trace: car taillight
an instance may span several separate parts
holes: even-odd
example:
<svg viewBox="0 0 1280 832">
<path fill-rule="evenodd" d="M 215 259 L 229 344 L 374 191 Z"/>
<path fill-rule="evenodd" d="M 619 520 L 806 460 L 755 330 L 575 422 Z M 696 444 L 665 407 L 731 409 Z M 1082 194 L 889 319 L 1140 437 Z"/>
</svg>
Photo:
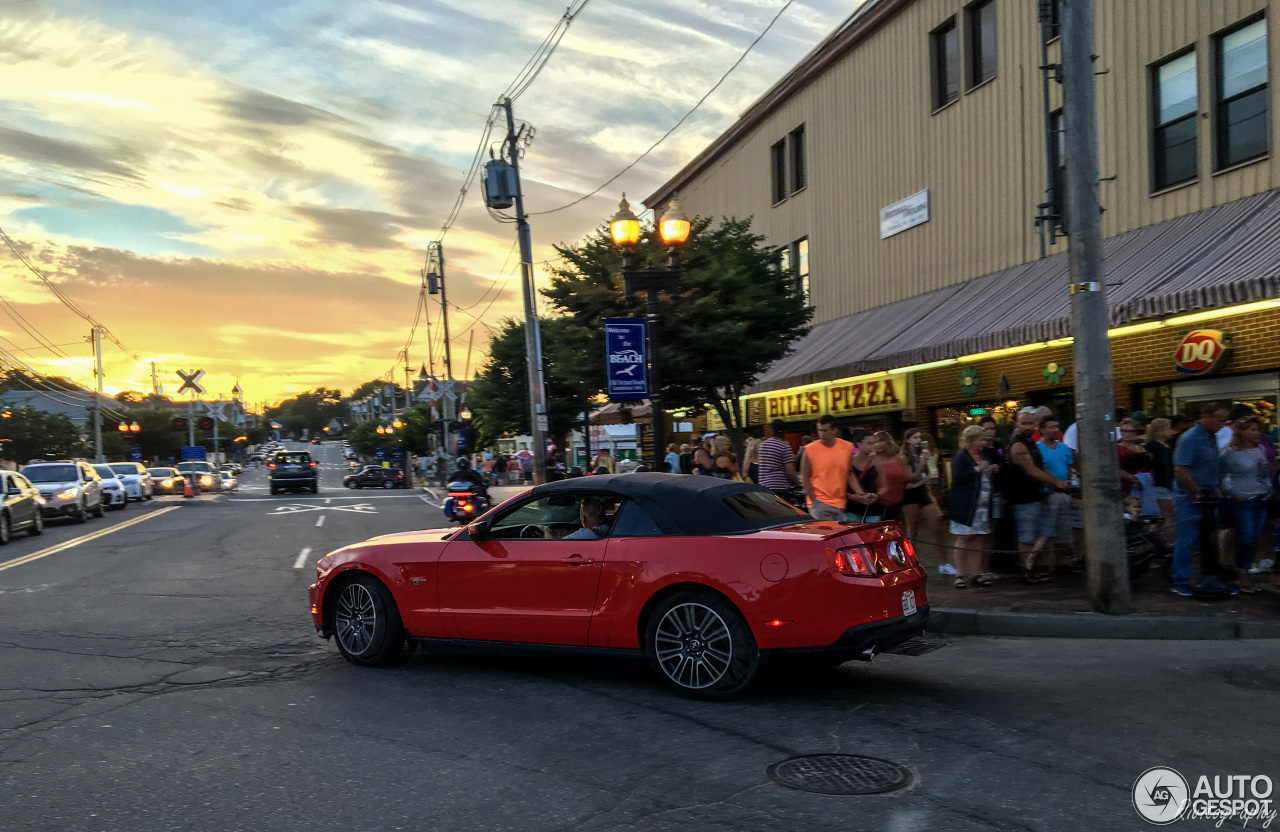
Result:
<svg viewBox="0 0 1280 832">
<path fill-rule="evenodd" d="M 273 469 L 276 467 L 274 463 L 269 463 L 268 466 L 269 469 Z"/>
<path fill-rule="evenodd" d="M 448 495 L 449 497 L 458 498 L 469 498 L 472 496 L 470 492 L 449 492 Z"/>
<path fill-rule="evenodd" d="M 838 549 L 834 554 L 834 562 L 837 569 L 842 575 L 853 576 L 875 577 L 877 573 L 873 557 L 869 548 L 862 544 Z"/>
<path fill-rule="evenodd" d="M 309 463 L 311 468 L 315 468 L 317 467 L 317 463 L 313 461 Z"/>
</svg>

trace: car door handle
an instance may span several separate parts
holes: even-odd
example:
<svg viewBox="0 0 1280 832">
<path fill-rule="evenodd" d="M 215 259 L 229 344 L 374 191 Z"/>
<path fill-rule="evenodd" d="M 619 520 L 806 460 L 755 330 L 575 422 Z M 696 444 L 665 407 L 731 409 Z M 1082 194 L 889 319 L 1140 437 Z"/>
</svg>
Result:
<svg viewBox="0 0 1280 832">
<path fill-rule="evenodd" d="M 562 559 L 561 562 L 567 565 L 573 566 L 590 565 L 594 564 L 594 559 L 592 558 L 583 559 L 580 555 L 574 555 L 574 556 Z"/>
</svg>

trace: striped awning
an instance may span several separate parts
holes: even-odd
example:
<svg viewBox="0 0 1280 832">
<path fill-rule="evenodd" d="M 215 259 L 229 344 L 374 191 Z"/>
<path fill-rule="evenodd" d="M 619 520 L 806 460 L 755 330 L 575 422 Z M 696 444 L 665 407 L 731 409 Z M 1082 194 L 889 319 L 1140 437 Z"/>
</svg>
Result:
<svg viewBox="0 0 1280 832">
<path fill-rule="evenodd" d="M 820 324 L 795 344 L 794 350 L 764 373 L 749 392 L 760 392 L 848 377 L 1071 336 L 1068 261 L 1065 252 L 935 291 Z M 1104 240 L 1104 270 L 1111 325 L 1280 297 L 1280 190 L 1274 190 Z"/>
</svg>

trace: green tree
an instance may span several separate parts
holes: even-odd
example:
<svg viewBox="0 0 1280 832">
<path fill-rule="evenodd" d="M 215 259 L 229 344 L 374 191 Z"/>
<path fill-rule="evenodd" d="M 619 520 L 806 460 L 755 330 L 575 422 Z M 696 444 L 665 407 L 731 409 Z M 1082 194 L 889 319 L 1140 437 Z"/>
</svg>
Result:
<svg viewBox="0 0 1280 832">
<path fill-rule="evenodd" d="M 681 252 L 683 271 L 678 299 L 664 295 L 659 304 L 659 356 L 664 407 L 713 407 L 740 446 L 744 438 L 745 416 L 739 398 L 769 366 L 789 353 L 793 342 L 808 332 L 813 310 L 795 287 L 792 274 L 781 266 L 781 254 L 767 245 L 765 237 L 752 233 L 750 220 L 726 219 L 714 227 L 708 218 L 695 218 L 690 239 Z M 545 295 L 567 324 L 560 336 L 571 346 L 563 351 L 560 371 L 594 393 L 605 389 L 603 321 L 607 317 L 643 317 L 644 296 L 624 297 L 620 255 L 603 227 L 577 245 L 556 247 L 565 262 L 554 270 Z M 636 249 L 636 263 L 652 262 L 665 269 L 666 254 L 651 228 Z"/>
<path fill-rule="evenodd" d="M 489 356 L 480 371 L 480 381 L 468 384 L 467 403 L 473 414 L 472 427 L 477 430 L 479 447 L 489 447 L 503 432 L 510 431 L 519 434 L 530 434 L 531 426 L 528 399 L 527 364 L 523 323 L 508 319 L 501 322 L 489 345 Z M 580 328 L 563 319 L 550 319 L 541 322 L 544 348 L 544 374 L 548 395 L 549 438 L 560 442 L 569 431 L 581 423 L 580 414 L 589 408 L 589 398 L 595 391 L 582 395 L 589 386 L 567 374 L 564 367 L 576 360 L 573 354 L 581 340 Z"/>
<path fill-rule="evenodd" d="M 267 408 L 265 412 L 267 419 L 279 422 L 284 432 L 299 435 L 305 430 L 312 436 L 321 434 L 324 428 L 332 419 L 345 417 L 349 412 L 340 390 L 320 387 L 312 391 L 305 392 L 286 400 L 277 406 Z"/>
<path fill-rule="evenodd" d="M 8 411 L 8 417 L 0 420 L 0 457 L 21 464 L 38 461 L 87 456 L 88 450 L 81 438 L 81 431 L 67 416 L 29 407 L 23 407 Z"/>
</svg>

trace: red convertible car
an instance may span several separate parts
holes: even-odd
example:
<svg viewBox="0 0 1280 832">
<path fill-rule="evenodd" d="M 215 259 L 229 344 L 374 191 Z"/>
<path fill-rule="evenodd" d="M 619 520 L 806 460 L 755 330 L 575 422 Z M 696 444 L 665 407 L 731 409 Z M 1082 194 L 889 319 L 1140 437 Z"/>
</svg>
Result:
<svg viewBox="0 0 1280 832">
<path fill-rule="evenodd" d="M 466 527 L 385 535 L 329 553 L 317 563 L 317 582 L 310 587 L 311 614 L 322 637 L 334 635 L 341 654 L 358 665 L 382 664 L 399 655 L 407 639 L 426 649 L 547 649 L 642 652 L 664 680 L 683 692 L 714 698 L 735 694 L 750 685 L 768 655 L 779 651 L 830 664 L 871 656 L 922 633 L 927 622 L 926 574 L 896 523 L 846 525 L 813 519 L 758 486 L 708 477 L 642 473 L 566 480 L 539 486 L 498 506 Z"/>
</svg>

